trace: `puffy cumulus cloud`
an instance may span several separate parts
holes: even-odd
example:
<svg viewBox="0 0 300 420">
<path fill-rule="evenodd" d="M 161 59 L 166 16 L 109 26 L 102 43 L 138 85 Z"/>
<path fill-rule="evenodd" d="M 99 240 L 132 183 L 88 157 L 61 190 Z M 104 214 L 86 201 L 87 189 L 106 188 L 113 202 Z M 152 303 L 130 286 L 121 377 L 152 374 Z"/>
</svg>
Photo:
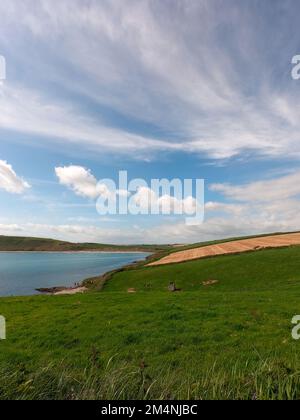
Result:
<svg viewBox="0 0 300 420">
<path fill-rule="evenodd" d="M 124 223 L 104 228 L 95 221 L 95 225 L 91 225 L 88 221 L 79 220 L 74 224 L 69 223 L 60 225 L 18 223 L 14 221 L 0 221 L 0 234 L 11 234 L 31 236 L 45 236 L 74 241 L 79 241 L 117 243 L 191 243 L 237 236 L 266 233 L 294 231 L 299 230 L 300 222 L 300 200 L 297 196 L 297 191 L 292 186 L 291 178 L 297 181 L 297 171 L 295 173 L 275 179 L 251 183 L 247 184 L 246 189 L 252 193 L 247 195 L 248 202 L 242 194 L 243 185 L 230 185 L 235 192 L 234 197 L 230 199 L 228 186 L 224 189 L 218 188 L 220 201 L 206 202 L 206 218 L 203 224 L 191 227 L 175 217 L 161 218 L 159 224 L 147 223 L 145 218 L 139 225 L 139 220 L 135 219 L 135 227 Z M 148 206 L 151 199 L 158 203 L 159 199 L 151 189 L 145 187 L 133 194 L 130 200 L 136 200 L 139 205 Z M 277 185 L 283 185 L 290 186 L 287 198 L 282 199 L 275 193 L 264 197 L 272 187 L 277 192 Z M 85 174 L 95 189 L 96 181 L 90 172 L 86 170 Z M 174 198 L 167 195 L 162 199 L 174 207 Z M 74 181 L 71 185 L 69 179 L 68 184 L 74 188 Z M 100 217 L 97 222 L 101 223 Z"/>
<path fill-rule="evenodd" d="M 160 224 L 149 229 L 147 228 L 137 227 L 138 237 L 142 236 L 145 242 L 159 241 L 161 243 L 191 243 L 238 236 L 266 233 L 295 231 L 299 230 L 300 222 L 299 174 L 297 171 L 288 175 L 258 182 L 249 183 L 245 185 L 219 185 L 216 189 L 214 185 L 212 189 L 220 194 L 220 201 L 209 202 L 205 203 L 206 217 L 204 223 L 197 226 L 188 226 L 182 221 L 164 221 Z M 151 191 L 144 189 L 140 194 L 147 205 L 147 198 L 156 198 Z"/>
<path fill-rule="evenodd" d="M 76 194 L 80 196 L 92 199 L 96 199 L 99 197 L 115 200 L 117 196 L 124 197 L 129 197 L 130 193 L 126 190 L 119 190 L 110 188 L 104 183 L 98 182 L 90 170 L 81 166 L 73 165 L 69 166 L 61 167 L 56 167 L 55 170 L 56 176 L 58 177 L 60 184 L 65 186 L 72 190 Z"/>
<path fill-rule="evenodd" d="M 220 195 L 219 201 L 210 201 L 205 204 L 206 219 L 202 225 L 190 227 L 174 219 L 172 221 L 165 219 L 157 228 L 145 229 L 137 225 L 135 230 L 123 231 L 124 236 L 131 242 L 138 242 L 140 237 L 143 241 L 154 242 L 194 242 L 238 235 L 267 232 L 297 230 L 300 226 L 299 171 L 273 179 L 264 180 L 243 185 L 218 184 L 211 185 L 209 188 Z M 180 199 L 168 194 L 159 195 L 153 190 L 145 185 L 132 192 L 122 191 L 122 196 L 129 196 L 129 207 L 133 214 L 150 213 L 153 208 L 160 214 L 174 215 L 181 214 L 194 214 L 197 207 L 197 201 L 192 197 Z M 92 196 L 98 195 L 100 191 L 95 179 L 88 170 L 84 170 L 85 178 L 89 179 L 92 186 Z M 104 186 L 103 195 L 109 196 L 113 193 Z M 75 183 L 68 180 L 68 185 L 75 191 Z"/>
<path fill-rule="evenodd" d="M 137 212 L 145 210 L 147 213 L 169 215 L 175 214 L 179 215 L 183 214 L 192 215 L 196 213 L 198 204 L 200 206 L 196 199 L 190 196 L 182 199 L 177 197 L 166 194 L 159 196 L 157 192 L 150 188 L 140 186 L 136 192 L 131 194 L 131 197 L 129 203 L 129 209 L 137 209 Z"/>
<path fill-rule="evenodd" d="M 112 196 L 115 197 L 117 192 L 110 191 L 108 187 L 104 184 L 98 183 L 96 178 L 92 175 L 91 171 L 81 166 L 70 165 L 72 166 L 60 167 L 55 168 L 55 172 L 59 180 L 60 184 L 64 185 L 76 193 L 76 194 L 86 198 L 95 199 L 101 196 L 101 197 L 108 198 Z"/>
<path fill-rule="evenodd" d="M 17 175 L 10 164 L 3 160 L 0 160 L 0 189 L 2 189 L 10 193 L 17 194 L 21 194 L 25 192 L 30 186 L 28 183 Z"/>
<path fill-rule="evenodd" d="M 95 221 L 95 225 L 91 225 L 87 220 L 74 220 L 75 224 L 49 225 L 51 224 L 7 223 L 3 220 L 0 224 L 0 234 L 50 237 L 77 242 L 92 242 L 121 244 L 146 243 L 191 243 L 245 235 L 278 232 L 294 231 L 299 230 L 300 222 L 300 201 L 295 198 L 282 200 L 271 200 L 263 202 L 256 201 L 241 203 L 207 202 L 206 207 L 206 219 L 204 223 L 196 226 L 188 226 L 182 221 L 166 218 L 161 220 L 159 224 L 145 227 L 145 220 L 141 226 L 137 220 L 135 226 L 119 224 L 115 227 L 103 228 Z M 154 197 L 149 190 L 144 190 L 140 193 L 139 204 L 145 197 Z M 144 205 L 148 204 L 145 199 Z M 101 223 L 101 217 L 98 222 Z"/>
<path fill-rule="evenodd" d="M 55 168 L 55 172 L 61 184 L 67 187 L 80 196 L 95 199 L 99 197 L 116 201 L 117 197 L 129 198 L 129 208 L 135 213 L 145 210 L 150 213 L 152 209 L 157 214 L 194 214 L 199 204 L 196 199 L 191 196 L 182 199 L 166 194 L 159 196 L 155 191 L 148 187 L 139 186 L 135 191 L 130 191 L 122 189 L 117 189 L 113 182 L 115 188 L 104 183 L 98 182 L 90 170 L 80 166 L 71 165 L 66 167 L 59 167 Z"/>
<path fill-rule="evenodd" d="M 59 167 L 55 168 L 55 172 L 61 184 L 73 190 L 76 194 L 81 196 L 90 198 L 95 199 L 99 194 L 97 190 L 97 181 L 95 177 L 91 173 L 91 172 L 83 167 L 79 166 L 72 165 L 67 167 Z"/>
</svg>

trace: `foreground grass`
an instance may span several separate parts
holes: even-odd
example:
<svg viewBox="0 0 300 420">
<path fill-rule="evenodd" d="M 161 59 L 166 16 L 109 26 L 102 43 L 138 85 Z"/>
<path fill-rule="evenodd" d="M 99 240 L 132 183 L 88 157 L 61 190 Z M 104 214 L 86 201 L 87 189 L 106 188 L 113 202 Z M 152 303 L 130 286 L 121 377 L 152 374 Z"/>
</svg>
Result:
<svg viewBox="0 0 300 420">
<path fill-rule="evenodd" d="M 9 400 L 13 399 L 24 400 L 129 400 L 137 399 L 142 400 L 166 400 L 170 399 L 191 400 L 219 399 L 270 400 L 292 400 L 299 399 L 300 371 L 287 366 L 274 358 L 256 363 L 240 364 L 237 360 L 229 370 L 215 364 L 197 378 L 193 375 L 187 373 L 183 379 L 177 371 L 162 369 L 154 379 L 142 369 L 126 364 L 116 367 L 110 362 L 101 369 L 89 366 L 79 374 L 62 364 L 58 366 L 51 364 L 32 373 L 29 373 L 22 369 L 17 370 L 0 369 L 1 378 L 0 395 L 1 400 Z"/>
<path fill-rule="evenodd" d="M 146 268 L 118 273 L 106 284 L 102 292 L 75 296 L 11 298 L 0 299 L 0 313 L 7 318 L 7 340 L 0 342 L 0 398 L 14 398 L 119 399 L 177 398 L 294 399 L 300 397 L 300 361 L 298 354 L 300 344 L 291 338 L 291 318 L 300 312 L 300 247 L 294 247 L 190 262 L 178 265 Z M 168 283 L 175 280 L 182 292 L 174 294 L 167 292 Z M 202 282 L 211 279 L 218 280 L 217 284 L 205 288 Z M 136 288 L 137 294 L 127 294 L 127 288 Z"/>
</svg>

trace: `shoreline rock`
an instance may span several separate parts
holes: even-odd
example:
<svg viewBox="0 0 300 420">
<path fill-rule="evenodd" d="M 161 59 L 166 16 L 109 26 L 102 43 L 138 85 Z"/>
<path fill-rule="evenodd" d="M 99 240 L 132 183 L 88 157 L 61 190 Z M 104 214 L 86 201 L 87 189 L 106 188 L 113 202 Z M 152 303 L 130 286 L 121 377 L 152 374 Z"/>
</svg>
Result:
<svg viewBox="0 0 300 420">
<path fill-rule="evenodd" d="M 51 295 L 62 295 L 67 294 L 71 295 L 72 294 L 83 293 L 88 290 L 87 288 L 82 286 L 70 287 L 66 287 L 60 286 L 62 287 L 42 288 L 36 289 L 36 291 L 42 294 Z"/>
</svg>

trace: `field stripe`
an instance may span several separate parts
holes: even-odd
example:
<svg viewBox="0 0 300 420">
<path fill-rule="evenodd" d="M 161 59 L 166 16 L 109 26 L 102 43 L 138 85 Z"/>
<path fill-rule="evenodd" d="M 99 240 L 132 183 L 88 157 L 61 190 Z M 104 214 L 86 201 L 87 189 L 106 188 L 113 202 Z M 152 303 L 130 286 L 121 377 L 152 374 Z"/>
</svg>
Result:
<svg viewBox="0 0 300 420">
<path fill-rule="evenodd" d="M 285 234 L 274 236 L 268 236 L 261 238 L 255 238 L 236 241 L 226 242 L 220 244 L 201 247 L 189 250 L 181 251 L 171 254 L 157 261 L 148 264 L 148 266 L 153 266 L 177 263 L 213 256 L 241 253 L 251 251 L 256 251 L 267 248 L 271 248 L 286 247 L 296 245 L 300 245 L 300 233 L 295 233 L 291 234 Z"/>
</svg>

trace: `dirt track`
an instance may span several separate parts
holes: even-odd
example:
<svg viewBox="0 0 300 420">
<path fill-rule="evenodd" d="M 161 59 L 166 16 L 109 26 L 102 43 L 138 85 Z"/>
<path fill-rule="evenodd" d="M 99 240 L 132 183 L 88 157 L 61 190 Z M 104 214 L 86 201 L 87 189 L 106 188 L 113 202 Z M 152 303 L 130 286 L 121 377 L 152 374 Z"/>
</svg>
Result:
<svg viewBox="0 0 300 420">
<path fill-rule="evenodd" d="M 294 245 L 300 245 L 300 233 L 295 233 L 291 234 L 286 234 L 241 240 L 223 243 L 215 245 L 206 246 L 184 251 L 176 252 L 170 255 L 152 263 L 148 266 L 166 265 L 165 264 L 177 263 L 214 256 L 230 254 L 233 254 L 270 248 L 286 247 Z"/>
</svg>

